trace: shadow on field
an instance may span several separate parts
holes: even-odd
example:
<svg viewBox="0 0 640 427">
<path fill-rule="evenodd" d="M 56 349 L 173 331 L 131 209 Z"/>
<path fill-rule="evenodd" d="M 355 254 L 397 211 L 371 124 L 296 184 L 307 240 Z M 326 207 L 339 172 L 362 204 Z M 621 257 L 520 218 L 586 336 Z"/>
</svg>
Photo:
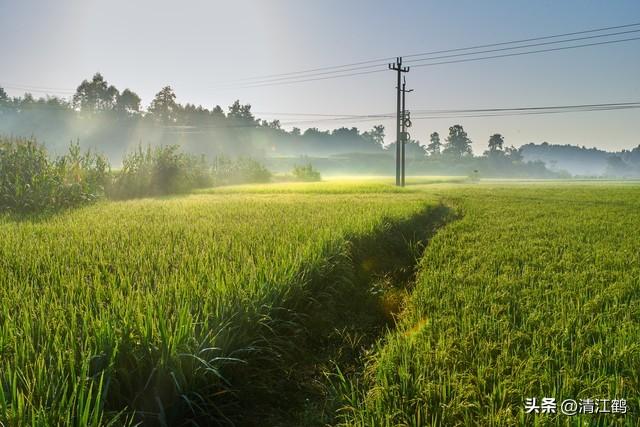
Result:
<svg viewBox="0 0 640 427">
<path fill-rule="evenodd" d="M 383 226 L 372 235 L 351 237 L 343 252 L 331 260 L 329 267 L 311 275 L 308 295 L 276 311 L 280 319 L 270 319 L 275 328 L 270 328 L 264 338 L 269 350 L 254 355 L 246 364 L 232 368 L 225 376 L 234 387 L 237 401 L 232 412 L 224 412 L 230 423 L 241 426 L 323 426 L 332 423 L 339 403 L 334 400 L 326 373 L 338 370 L 345 376 L 358 375 L 364 366 L 364 358 L 375 342 L 390 328 L 395 327 L 395 317 L 401 310 L 414 282 L 417 264 L 428 242 L 440 227 L 457 218 L 453 211 L 440 204 L 402 222 L 384 221 Z"/>
</svg>

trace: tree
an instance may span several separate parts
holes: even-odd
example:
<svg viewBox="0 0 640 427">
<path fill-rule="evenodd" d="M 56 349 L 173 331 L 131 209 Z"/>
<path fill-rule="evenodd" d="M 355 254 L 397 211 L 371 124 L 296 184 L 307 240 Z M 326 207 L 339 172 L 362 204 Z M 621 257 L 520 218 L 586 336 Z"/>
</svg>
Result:
<svg viewBox="0 0 640 427">
<path fill-rule="evenodd" d="M 495 153 L 498 151 L 503 151 L 504 139 L 502 135 L 498 133 L 491 135 L 488 142 L 489 152 L 491 153 Z"/>
<path fill-rule="evenodd" d="M 328 131 L 322 131 L 317 128 L 313 127 L 315 128 L 307 128 L 303 134 L 303 137 L 325 137 L 329 136 L 330 132 Z"/>
<path fill-rule="evenodd" d="M 227 115 L 228 119 L 233 119 L 248 123 L 249 124 L 256 124 L 255 118 L 251 112 L 251 105 L 249 104 L 241 105 L 238 99 L 229 107 L 229 111 Z"/>
<path fill-rule="evenodd" d="M 148 110 L 150 114 L 163 124 L 170 124 L 176 122 L 180 107 L 175 101 L 176 96 L 173 90 L 170 86 L 165 86 L 155 96 Z"/>
<path fill-rule="evenodd" d="M 91 81 L 84 80 L 78 87 L 73 97 L 73 104 L 75 108 L 79 108 L 82 112 L 95 113 L 93 112 L 112 110 L 115 105 L 115 101 L 119 94 L 118 90 L 113 86 L 109 86 L 107 82 L 100 73 L 96 73 L 93 77 Z"/>
<path fill-rule="evenodd" d="M 139 113 L 140 111 L 141 98 L 135 93 L 129 89 L 125 89 L 123 92 L 117 95 L 115 109 L 119 112 L 129 114 L 131 115 Z"/>
<path fill-rule="evenodd" d="M 30 107 L 37 102 L 31 93 L 26 92 L 22 98 L 16 98 L 17 102 L 22 109 L 26 108 L 30 108 Z"/>
<path fill-rule="evenodd" d="M 382 149 L 384 144 L 385 130 L 384 125 L 374 125 L 370 131 L 366 131 L 362 134 L 362 138 L 376 145 L 376 147 Z"/>
<path fill-rule="evenodd" d="M 433 132 L 430 136 L 430 143 L 426 148 L 427 153 L 431 156 L 436 156 L 440 154 L 442 143 L 441 145 L 440 137 L 438 132 Z"/>
<path fill-rule="evenodd" d="M 447 142 L 442 152 L 455 158 L 460 158 L 463 156 L 472 154 L 471 145 L 471 141 L 461 125 L 455 125 L 449 128 L 449 135 L 446 140 Z"/>
<path fill-rule="evenodd" d="M 215 119 L 222 119 L 226 117 L 224 112 L 222 108 L 218 105 L 217 105 L 212 109 L 211 114 L 211 116 Z"/>
<path fill-rule="evenodd" d="M 426 148 L 422 145 L 416 140 L 411 139 L 405 142 L 405 158 L 412 159 L 423 159 L 426 155 Z M 386 147 L 387 152 L 391 153 L 395 153 L 396 148 L 396 142 L 393 142 Z"/>
<path fill-rule="evenodd" d="M 270 122 L 266 120 L 262 120 L 260 123 L 261 128 L 262 127 L 267 128 L 275 130 L 281 130 L 281 124 L 279 120 L 275 119 L 274 120 Z"/>
<path fill-rule="evenodd" d="M 510 146 L 505 149 L 505 154 L 510 158 L 512 162 L 522 162 L 523 158 L 523 156 L 520 149 L 513 147 L 515 146 Z"/>
<path fill-rule="evenodd" d="M 0 88 L 0 105 L 7 104 L 9 103 L 9 98 L 7 94 L 3 88 L 1 86 Z"/>
<path fill-rule="evenodd" d="M 4 114 L 4 106 L 9 106 L 10 102 L 10 100 L 7 94 L 4 89 L 0 86 L 0 115 Z"/>
</svg>

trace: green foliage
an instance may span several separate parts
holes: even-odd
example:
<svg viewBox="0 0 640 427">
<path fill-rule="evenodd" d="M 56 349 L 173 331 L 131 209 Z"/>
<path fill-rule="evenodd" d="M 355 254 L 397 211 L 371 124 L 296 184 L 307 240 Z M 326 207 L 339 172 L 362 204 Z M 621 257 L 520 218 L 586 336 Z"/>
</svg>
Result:
<svg viewBox="0 0 640 427">
<path fill-rule="evenodd" d="M 169 145 L 167 146 L 153 147 L 147 146 L 145 150 L 141 145 L 134 151 L 125 156 L 122 169 L 116 174 L 113 184 L 109 190 L 109 197 L 119 199 L 186 193 L 195 188 L 200 188 L 212 185 L 212 181 L 210 167 L 203 156 L 196 156 L 182 153 L 178 145 Z"/>
<path fill-rule="evenodd" d="M 443 153 L 453 159 L 458 159 L 464 156 L 472 156 L 471 142 L 466 132 L 461 125 L 455 125 L 449 128 L 449 134 L 446 139 L 446 143 L 444 147 Z"/>
<path fill-rule="evenodd" d="M 213 166 L 213 180 L 215 185 L 228 185 L 250 183 L 260 183 L 269 182 L 272 176 L 271 172 L 265 168 L 265 166 L 253 159 L 246 157 L 242 157 L 235 159 L 222 156 L 215 158 Z"/>
<path fill-rule="evenodd" d="M 504 145 L 504 138 L 501 134 L 497 133 L 492 135 L 491 135 L 488 142 L 489 153 L 491 154 L 495 154 L 499 152 L 502 152 Z"/>
<path fill-rule="evenodd" d="M 19 213 L 38 213 L 82 205 L 94 201 L 104 195 L 104 190 L 109 178 L 109 165 L 104 157 L 90 152 L 82 153 L 78 144 L 71 144 L 67 154 L 51 160 L 45 148 L 33 139 L 7 138 L 0 138 L 0 210 Z"/>
<path fill-rule="evenodd" d="M 640 391 L 640 329 L 639 244 L 636 236 L 640 233 L 640 186 L 549 186 L 526 187 L 479 187 L 472 190 L 445 190 L 439 193 L 462 217 L 441 230 L 430 243 L 422 259 L 416 286 L 398 327 L 381 342 L 360 379 L 335 378 L 343 400 L 343 423 L 350 426 L 393 425 L 413 426 L 434 425 L 528 426 L 533 425 L 636 425 Z M 558 403 L 565 399 L 627 399 L 629 412 L 626 416 L 581 414 L 571 418 L 559 413 L 534 415 L 524 413 L 524 400 L 529 397 L 554 397 Z"/>
<path fill-rule="evenodd" d="M 107 82 L 100 73 L 96 73 L 93 77 L 91 81 L 84 80 L 78 87 L 73 97 L 73 105 L 77 108 L 84 112 L 92 113 L 100 111 L 107 111 L 113 109 L 119 94 L 118 90 Z"/>
<path fill-rule="evenodd" d="M 298 181 L 309 181 L 307 182 L 319 181 L 321 180 L 321 176 L 320 172 L 314 169 L 311 163 L 301 166 L 295 165 L 292 174 Z"/>
<path fill-rule="evenodd" d="M 274 370 L 274 363 L 298 351 L 290 340 L 302 334 L 301 314 L 311 299 L 313 287 L 324 293 L 348 279 L 342 274 L 351 261 L 346 255 L 350 240 L 388 229 L 389 224 L 423 211 L 427 197 L 419 194 L 371 194 L 354 199 L 352 195 L 337 194 L 237 195 L 206 195 L 105 203 L 37 222 L 18 222 L 0 217 L 0 386 L 0 421 L 7 425 L 105 425 L 119 416 L 120 424 L 142 421 L 144 425 L 188 425 L 190 420 L 201 425 L 226 424 L 224 416 L 242 409 L 232 405 L 238 398 L 251 399 L 251 393 L 270 380 L 285 381 L 282 370 Z M 327 280 L 330 273 L 342 281 Z"/>
<path fill-rule="evenodd" d="M 440 137 L 438 132 L 433 132 L 430 136 L 430 143 L 427 145 L 426 150 L 429 156 L 435 157 L 441 154 L 441 150 L 442 144 L 440 140 Z"/>
<path fill-rule="evenodd" d="M 176 96 L 173 90 L 170 86 L 165 86 L 157 93 L 152 101 L 148 111 L 151 117 L 155 118 L 157 121 L 166 125 L 176 123 L 177 118 L 180 107 L 175 101 Z"/>
</svg>

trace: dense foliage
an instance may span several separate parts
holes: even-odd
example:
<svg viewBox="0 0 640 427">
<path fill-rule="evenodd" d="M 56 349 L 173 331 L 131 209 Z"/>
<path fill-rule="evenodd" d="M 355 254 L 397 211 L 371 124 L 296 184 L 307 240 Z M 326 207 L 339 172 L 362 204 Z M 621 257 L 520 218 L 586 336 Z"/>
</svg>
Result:
<svg viewBox="0 0 640 427">
<path fill-rule="evenodd" d="M 94 201 L 103 195 L 109 176 L 109 165 L 104 157 L 90 152 L 82 153 L 78 144 L 72 144 L 69 148 L 68 153 L 52 160 L 45 148 L 33 139 L 5 138 L 0 137 L 0 211 L 8 211 L 18 213 L 35 213 L 77 206 Z"/>
<path fill-rule="evenodd" d="M 170 146 L 150 147 L 144 148 L 140 146 L 134 151 L 125 156 L 122 169 L 115 174 L 114 180 L 108 194 L 112 197 L 120 199 L 185 193 L 197 188 L 206 187 L 213 184 L 210 168 L 204 156 L 196 156 L 183 153 L 177 145 L 168 145 Z"/>
<path fill-rule="evenodd" d="M 301 181 L 321 181 L 321 176 L 320 172 L 314 169 L 312 165 L 309 163 L 301 166 L 296 165 L 293 170 L 292 174 L 296 180 Z"/>
<path fill-rule="evenodd" d="M 76 207 L 96 200 L 105 196 L 115 199 L 125 199 L 187 193 L 195 189 L 221 185 L 268 182 L 272 175 L 264 166 L 255 160 L 244 157 L 234 159 L 223 157 L 217 158 L 212 165 L 205 157 L 185 153 L 176 145 L 153 147 L 139 147 L 126 155 L 121 169 L 112 173 L 105 157 L 88 151 L 83 153 L 78 143 L 71 144 L 66 154 L 52 159 L 44 146 L 33 139 L 0 137 L 0 210 L 21 214 L 51 212 L 64 208 Z"/>
</svg>

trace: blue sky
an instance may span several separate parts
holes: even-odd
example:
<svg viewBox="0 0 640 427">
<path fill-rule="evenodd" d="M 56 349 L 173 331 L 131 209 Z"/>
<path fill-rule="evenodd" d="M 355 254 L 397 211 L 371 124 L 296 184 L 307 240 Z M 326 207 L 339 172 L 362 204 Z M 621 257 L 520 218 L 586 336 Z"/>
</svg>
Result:
<svg viewBox="0 0 640 427">
<path fill-rule="evenodd" d="M 630 1 L 316 1 L 283 0 L 227 1 L 70 1 L 0 0 L 0 85 L 28 85 L 66 96 L 83 80 L 98 71 L 121 90 L 128 86 L 138 93 L 146 106 L 161 87 L 168 84 L 175 88 L 179 102 L 226 107 L 236 99 L 252 104 L 255 111 L 354 114 L 385 113 L 395 110 L 395 84 L 393 72 L 339 79 L 258 88 L 226 89 L 221 87 L 237 79 L 443 49 L 447 49 L 640 22 L 640 1 Z M 525 106 L 640 101 L 640 40 L 626 43 L 493 60 L 413 69 L 407 76 L 408 85 L 416 90 L 408 98 L 409 109 L 445 109 Z M 632 148 L 640 143 L 636 124 L 640 118 L 640 110 L 509 117 L 448 119 L 415 121 L 410 134 L 425 143 L 433 130 L 445 135 L 450 124 L 461 123 L 472 137 L 475 152 L 482 152 L 491 133 L 504 133 L 507 144 L 519 145 L 529 142 L 568 143 L 612 149 Z M 386 121 L 388 143 L 394 138 L 394 120 Z M 335 128 L 335 123 L 305 123 L 304 127 Z M 339 123 L 366 128 L 374 123 Z M 16 96 L 24 91 L 8 88 L 7 92 Z M 282 115 L 283 122 L 293 120 Z"/>
</svg>

